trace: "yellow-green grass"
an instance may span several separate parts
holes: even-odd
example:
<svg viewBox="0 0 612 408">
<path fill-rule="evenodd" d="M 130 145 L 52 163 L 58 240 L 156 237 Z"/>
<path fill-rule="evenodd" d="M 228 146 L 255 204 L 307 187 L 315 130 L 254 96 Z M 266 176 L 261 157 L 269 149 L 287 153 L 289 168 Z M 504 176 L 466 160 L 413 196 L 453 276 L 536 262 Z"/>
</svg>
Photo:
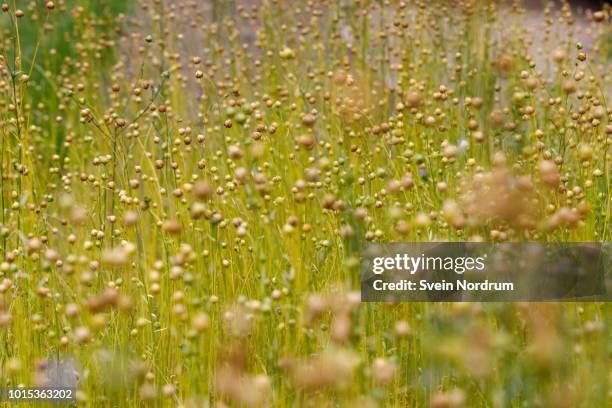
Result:
<svg viewBox="0 0 612 408">
<path fill-rule="evenodd" d="M 609 241 L 611 236 L 610 169 L 610 10 L 576 16 L 567 4 L 529 12 L 514 4 L 483 1 L 305 2 L 201 2 L 143 1 L 131 2 L 9 2 L 3 13 L 0 74 L 1 189 L 0 250 L 0 387 L 44 386 L 46 366 L 58 360 L 78 371 L 78 406 L 502 406 L 569 406 L 602 407 L 610 405 L 610 309 L 607 303 L 367 304 L 359 302 L 359 255 L 368 242 L 417 241 Z M 528 12 L 539 16 L 526 26 Z"/>
</svg>

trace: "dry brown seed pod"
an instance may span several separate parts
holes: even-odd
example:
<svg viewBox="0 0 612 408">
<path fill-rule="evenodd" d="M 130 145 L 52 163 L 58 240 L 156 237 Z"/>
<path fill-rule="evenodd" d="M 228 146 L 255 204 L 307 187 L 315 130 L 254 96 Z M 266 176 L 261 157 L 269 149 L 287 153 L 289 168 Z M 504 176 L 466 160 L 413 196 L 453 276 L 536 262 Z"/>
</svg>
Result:
<svg viewBox="0 0 612 408">
<path fill-rule="evenodd" d="M 10 324 L 12 320 L 12 316 L 10 313 L 6 312 L 0 311 L 0 327 L 6 327 Z"/>
<path fill-rule="evenodd" d="M 314 115 L 310 114 L 306 114 L 302 116 L 301 119 L 302 124 L 309 127 L 313 126 L 316 120 L 316 118 Z"/>
<path fill-rule="evenodd" d="M 64 311 L 67 317 L 72 318 L 77 316 L 80 310 L 79 306 L 74 303 L 70 303 L 65 306 Z"/>
<path fill-rule="evenodd" d="M 130 250 L 122 246 L 119 246 L 114 248 L 108 248 L 103 251 L 101 259 L 103 263 L 114 266 L 119 266 L 126 265 L 129 261 Z"/>
<path fill-rule="evenodd" d="M 576 91 L 577 85 L 575 81 L 571 79 L 566 79 L 562 84 L 562 91 L 568 94 L 574 93 Z"/>
<path fill-rule="evenodd" d="M 316 142 L 315 136 L 308 134 L 304 135 L 303 135 L 298 138 L 298 143 L 302 146 L 307 149 L 312 149 L 314 146 Z"/>
<path fill-rule="evenodd" d="M 563 62 L 567 56 L 565 51 L 561 49 L 555 49 L 552 56 L 554 62 L 559 63 Z"/>
<path fill-rule="evenodd" d="M 347 340 L 350 334 L 351 330 L 351 321 L 350 316 L 346 313 L 342 313 L 337 316 L 332 326 L 331 333 L 331 339 L 338 343 L 341 343 Z"/>
<path fill-rule="evenodd" d="M 502 56 L 498 59 L 493 61 L 492 63 L 498 68 L 500 72 L 504 73 L 508 73 L 512 68 L 513 64 L 513 58 L 507 55 L 503 55 L 505 56 Z"/>
<path fill-rule="evenodd" d="M 336 199 L 334 195 L 328 193 L 323 196 L 321 203 L 322 207 L 326 209 L 332 209 L 336 201 Z"/>
<path fill-rule="evenodd" d="M 293 381 L 298 387 L 309 390 L 315 390 L 328 387 L 337 388 L 342 388 L 349 384 L 354 375 L 354 372 L 359 363 L 359 357 L 353 352 L 349 350 L 339 349 L 338 350 L 326 351 L 322 354 L 311 357 L 305 361 L 300 362 L 288 361 L 281 366 L 289 372 Z"/>
<path fill-rule="evenodd" d="M 140 399 L 143 401 L 151 401 L 155 399 L 157 395 L 157 390 L 155 386 L 152 384 L 146 383 L 141 386 L 139 391 Z"/>
<path fill-rule="evenodd" d="M 537 78 L 533 77 L 530 77 L 525 80 L 525 84 L 528 89 L 533 90 L 537 88 L 539 84 L 539 82 Z"/>
<path fill-rule="evenodd" d="M 299 221 L 297 217 L 294 215 L 290 215 L 287 219 L 287 223 L 292 226 L 297 226 Z"/>
<path fill-rule="evenodd" d="M 474 140 L 479 143 L 483 142 L 485 138 L 484 133 L 480 131 L 477 131 L 473 133 Z"/>
<path fill-rule="evenodd" d="M 483 99 L 480 97 L 476 97 L 472 99 L 472 104 L 471 104 L 474 108 L 479 109 L 482 107 L 483 103 Z"/>
<path fill-rule="evenodd" d="M 75 341 L 79 343 L 87 343 L 91 341 L 92 339 L 91 331 L 87 327 L 83 326 L 80 326 L 75 329 L 74 333 Z"/>
<path fill-rule="evenodd" d="M 162 393 L 166 396 L 170 396 L 176 393 L 176 387 L 172 384 L 165 384 L 162 389 Z"/>
<path fill-rule="evenodd" d="M 539 165 L 539 171 L 543 181 L 546 184 L 553 187 L 557 187 L 559 183 L 560 179 L 559 172 L 557 166 L 553 161 L 547 160 L 543 160 Z"/>
<path fill-rule="evenodd" d="M 209 327 L 210 323 L 210 319 L 207 314 L 202 312 L 203 313 L 199 313 L 193 317 L 192 322 L 192 326 L 196 331 L 200 332 L 204 330 Z"/>
<path fill-rule="evenodd" d="M 505 115 L 503 111 L 499 109 L 496 109 L 492 111 L 490 115 L 490 119 L 493 125 L 497 127 L 502 126 L 505 120 Z"/>
<path fill-rule="evenodd" d="M 441 392 L 438 393 L 433 396 L 430 402 L 430 408 L 457 408 L 465 406 L 466 395 L 464 391 L 456 388 L 445 393 Z"/>
<path fill-rule="evenodd" d="M 254 176 L 254 180 L 256 184 L 262 184 L 266 183 L 267 180 L 265 174 L 263 173 L 258 173 Z"/>
<path fill-rule="evenodd" d="M 53 249 L 49 248 L 45 251 L 45 259 L 49 261 L 50 262 L 54 262 L 58 260 L 59 258 L 59 253 Z"/>
<path fill-rule="evenodd" d="M 415 91 L 411 91 L 407 93 L 406 94 L 404 100 L 405 104 L 410 108 L 416 108 L 420 106 L 422 102 L 422 96 L 419 92 Z"/>
<path fill-rule="evenodd" d="M 181 224 L 178 220 L 174 219 L 169 219 L 171 220 L 167 220 L 164 222 L 162 227 L 165 232 L 172 234 L 176 234 L 180 233 L 182 228 Z"/>
<path fill-rule="evenodd" d="M 392 361 L 388 359 L 384 358 L 376 358 L 372 364 L 371 369 L 371 375 L 375 382 L 385 384 L 390 382 L 394 379 L 397 369 L 397 365 Z"/>
<path fill-rule="evenodd" d="M 205 200 L 205 199 L 209 198 L 212 192 L 212 187 L 209 182 L 203 181 L 197 181 L 193 187 L 193 192 L 196 197 L 201 200 Z"/>
<path fill-rule="evenodd" d="M 128 226 L 134 226 L 138 221 L 138 213 L 134 211 L 127 211 L 124 215 L 124 223 Z"/>
<path fill-rule="evenodd" d="M 311 325 L 322 316 L 324 312 L 328 310 L 329 306 L 328 300 L 324 297 L 318 294 L 312 294 L 307 300 L 304 313 L 305 324 L 309 326 Z"/>
<path fill-rule="evenodd" d="M 391 193 L 395 193 L 399 192 L 402 186 L 401 182 L 397 180 L 390 180 L 388 184 L 387 185 L 387 190 Z"/>
<path fill-rule="evenodd" d="M 305 177 L 308 181 L 313 182 L 314 182 L 318 181 L 320 176 L 320 172 L 318 169 L 312 168 L 308 168 L 306 169 L 305 170 Z"/>
<path fill-rule="evenodd" d="M 410 326 L 408 322 L 404 320 L 400 320 L 395 323 L 394 329 L 396 335 L 400 337 L 404 337 L 410 334 L 411 330 Z"/>
<path fill-rule="evenodd" d="M 234 170 L 234 174 L 236 178 L 240 183 L 244 183 L 247 179 L 249 175 L 249 173 L 247 169 L 243 167 L 239 167 Z"/>
<path fill-rule="evenodd" d="M 239 159 L 243 157 L 243 153 L 239 146 L 233 145 L 232 145 L 228 147 L 228 152 L 229 156 L 233 159 Z"/>
<path fill-rule="evenodd" d="M 30 253 L 38 251 L 42 246 L 42 241 L 36 238 L 31 238 L 33 239 L 30 239 L 27 245 L 28 247 L 28 252 L 30 252 Z"/>
</svg>

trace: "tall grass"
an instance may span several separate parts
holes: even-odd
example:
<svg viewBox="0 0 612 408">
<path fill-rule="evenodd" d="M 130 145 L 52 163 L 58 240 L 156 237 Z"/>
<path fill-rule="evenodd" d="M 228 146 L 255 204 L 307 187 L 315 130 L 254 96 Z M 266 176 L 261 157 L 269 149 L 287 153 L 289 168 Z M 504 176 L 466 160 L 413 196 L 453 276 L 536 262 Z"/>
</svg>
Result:
<svg viewBox="0 0 612 408">
<path fill-rule="evenodd" d="M 134 2 L 14 2 L 3 12 L 0 75 L 1 188 L 0 341 L 1 387 L 41 386 L 54 381 L 49 367 L 56 363 L 77 374 L 78 405 L 89 406 L 570 406 L 603 407 L 609 405 L 610 308 L 607 303 L 559 304 L 363 304 L 359 302 L 359 253 L 370 242 L 439 240 L 532 241 L 610 241 L 610 94 L 609 9 L 576 17 L 567 3 L 542 9 L 531 27 L 524 24 L 530 14 L 516 2 L 435 1 L 207 2 L 142 1 Z"/>
</svg>

